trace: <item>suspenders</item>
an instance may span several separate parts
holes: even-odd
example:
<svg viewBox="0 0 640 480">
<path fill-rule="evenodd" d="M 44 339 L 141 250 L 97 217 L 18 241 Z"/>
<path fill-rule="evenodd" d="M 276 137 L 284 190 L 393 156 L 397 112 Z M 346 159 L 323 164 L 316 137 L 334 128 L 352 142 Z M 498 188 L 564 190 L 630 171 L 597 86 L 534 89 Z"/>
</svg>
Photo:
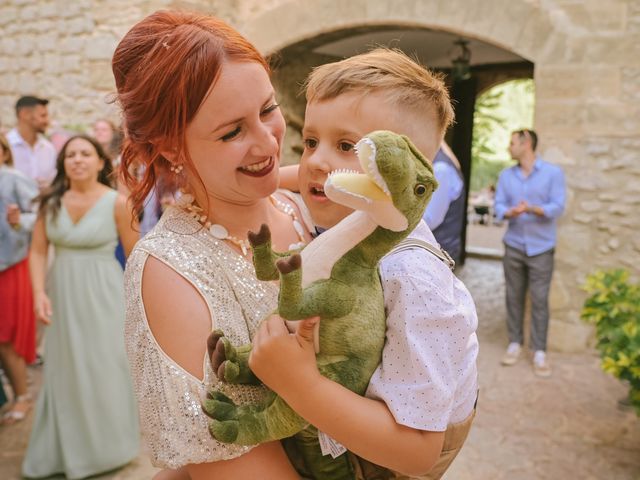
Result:
<svg viewBox="0 0 640 480">
<path fill-rule="evenodd" d="M 442 261 L 453 271 L 455 267 L 455 262 L 446 251 L 441 248 L 440 246 L 436 247 L 422 240 L 413 238 L 406 238 L 399 243 L 396 247 L 389 252 L 387 256 L 397 252 L 399 252 L 415 248 L 421 248 L 428 251 Z"/>
</svg>

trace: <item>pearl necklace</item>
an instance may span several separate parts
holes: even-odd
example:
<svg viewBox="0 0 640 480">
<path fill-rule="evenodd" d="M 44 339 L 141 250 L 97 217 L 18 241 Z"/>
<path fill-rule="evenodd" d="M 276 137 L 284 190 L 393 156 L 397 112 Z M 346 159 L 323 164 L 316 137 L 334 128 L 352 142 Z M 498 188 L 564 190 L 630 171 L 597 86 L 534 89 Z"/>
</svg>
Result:
<svg viewBox="0 0 640 480">
<path fill-rule="evenodd" d="M 177 202 L 180 207 L 187 211 L 189 215 L 201 224 L 209 231 L 211 235 L 220 240 L 226 240 L 240 248 L 242 255 L 246 257 L 250 250 L 250 242 L 246 239 L 240 239 L 230 235 L 228 231 L 223 225 L 211 223 L 203 213 L 203 209 L 194 203 L 194 197 L 190 194 L 183 194 Z M 293 226 L 298 236 L 299 242 L 289 245 L 289 250 L 297 250 L 306 245 L 304 234 L 304 228 L 296 215 L 294 208 L 290 205 L 279 200 L 272 195 L 269 198 L 272 204 L 281 211 L 291 217 Z"/>
</svg>

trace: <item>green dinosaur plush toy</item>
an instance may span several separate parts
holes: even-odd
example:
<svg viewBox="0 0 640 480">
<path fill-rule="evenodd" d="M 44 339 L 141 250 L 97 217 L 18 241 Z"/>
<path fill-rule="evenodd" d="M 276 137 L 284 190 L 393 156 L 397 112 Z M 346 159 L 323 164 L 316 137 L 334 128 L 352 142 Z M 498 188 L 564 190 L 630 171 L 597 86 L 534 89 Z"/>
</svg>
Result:
<svg viewBox="0 0 640 480">
<path fill-rule="evenodd" d="M 260 280 L 281 280 L 277 313 L 289 321 L 321 316 L 315 337 L 318 368 L 322 374 L 361 395 L 365 393 L 370 378 L 380 361 L 385 337 L 386 323 L 382 290 L 378 273 L 378 261 L 416 227 L 437 184 L 430 164 L 407 137 L 386 131 L 375 131 L 357 142 L 356 150 L 363 172 L 334 171 L 325 182 L 325 193 L 330 200 L 355 209 L 352 214 L 308 244 L 300 254 L 279 254 L 272 251 L 268 228 L 264 224 L 258 234 L 250 234 L 256 273 Z M 237 405 L 223 393 L 213 390 L 202 407 L 211 418 L 210 433 L 220 442 L 251 445 L 296 435 L 298 449 L 309 475 L 317 479 L 350 479 L 355 477 L 346 454 L 334 459 L 322 455 L 316 431 L 273 392 L 269 391 L 258 405 Z M 251 345 L 235 347 L 217 330 L 209 339 L 209 351 L 219 379 L 234 383 L 258 383 L 248 366 Z"/>
</svg>

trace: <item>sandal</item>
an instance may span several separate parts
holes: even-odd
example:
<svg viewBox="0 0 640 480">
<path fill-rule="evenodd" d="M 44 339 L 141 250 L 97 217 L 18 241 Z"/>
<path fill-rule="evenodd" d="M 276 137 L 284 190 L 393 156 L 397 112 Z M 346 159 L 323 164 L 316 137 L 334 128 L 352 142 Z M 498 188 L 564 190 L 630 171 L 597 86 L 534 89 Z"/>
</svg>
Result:
<svg viewBox="0 0 640 480">
<path fill-rule="evenodd" d="M 31 409 L 31 403 L 32 399 L 31 395 L 27 393 L 16 397 L 11 408 L 2 415 L 0 422 L 3 425 L 10 425 L 24 420 Z"/>
</svg>

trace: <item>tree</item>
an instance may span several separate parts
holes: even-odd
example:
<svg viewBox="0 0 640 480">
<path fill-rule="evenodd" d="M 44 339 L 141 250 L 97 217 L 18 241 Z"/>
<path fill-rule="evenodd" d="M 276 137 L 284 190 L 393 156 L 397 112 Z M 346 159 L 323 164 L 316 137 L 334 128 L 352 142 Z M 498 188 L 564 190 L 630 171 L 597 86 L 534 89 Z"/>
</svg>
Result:
<svg viewBox="0 0 640 480">
<path fill-rule="evenodd" d="M 509 81 L 495 86 L 480 95 L 476 101 L 474 117 L 474 130 L 472 144 L 472 166 L 471 191 L 477 191 L 496 183 L 500 171 L 511 163 L 507 148 L 512 131 L 521 128 L 532 128 L 534 108 L 534 82 L 530 79 Z"/>
</svg>

